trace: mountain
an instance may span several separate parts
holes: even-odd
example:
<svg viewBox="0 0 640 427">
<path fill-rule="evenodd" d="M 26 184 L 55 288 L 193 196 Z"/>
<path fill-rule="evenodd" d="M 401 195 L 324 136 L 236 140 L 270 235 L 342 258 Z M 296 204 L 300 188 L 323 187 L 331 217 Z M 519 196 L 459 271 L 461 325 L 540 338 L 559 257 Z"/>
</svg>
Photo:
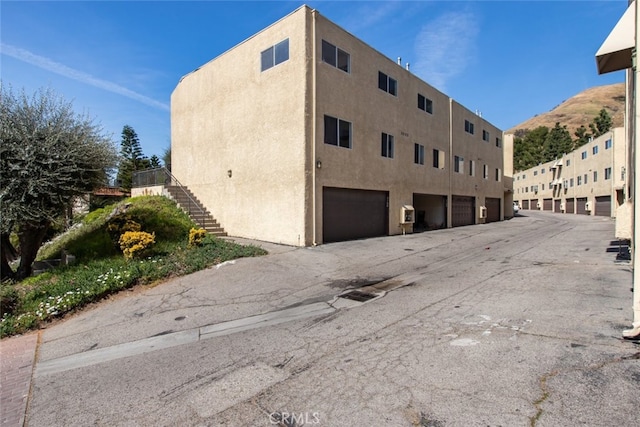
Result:
<svg viewBox="0 0 640 427">
<path fill-rule="evenodd" d="M 613 121 L 613 127 L 619 127 L 623 126 L 625 106 L 625 83 L 620 83 L 590 88 L 566 100 L 548 112 L 537 115 L 521 123 L 506 131 L 506 133 L 514 133 L 522 128 L 532 130 L 539 126 L 554 127 L 556 122 L 566 126 L 572 137 L 576 129 L 583 125 L 588 128 L 588 124 L 597 116 L 602 108 L 606 109 Z"/>
</svg>

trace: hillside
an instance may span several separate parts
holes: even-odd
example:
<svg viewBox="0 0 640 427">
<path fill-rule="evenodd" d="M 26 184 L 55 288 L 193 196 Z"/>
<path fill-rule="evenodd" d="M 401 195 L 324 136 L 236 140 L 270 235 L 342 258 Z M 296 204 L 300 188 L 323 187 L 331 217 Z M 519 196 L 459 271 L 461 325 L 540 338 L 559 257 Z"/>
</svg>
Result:
<svg viewBox="0 0 640 427">
<path fill-rule="evenodd" d="M 586 127 L 598 114 L 601 109 L 605 108 L 613 120 L 613 127 L 623 127 L 625 100 L 625 86 L 623 82 L 615 84 L 595 87 L 586 90 L 566 100 L 548 112 L 537 115 L 506 131 L 506 133 L 513 133 L 519 129 L 534 129 L 539 126 L 554 127 L 556 122 L 566 126 L 572 136 L 574 131 L 582 125 Z"/>
</svg>

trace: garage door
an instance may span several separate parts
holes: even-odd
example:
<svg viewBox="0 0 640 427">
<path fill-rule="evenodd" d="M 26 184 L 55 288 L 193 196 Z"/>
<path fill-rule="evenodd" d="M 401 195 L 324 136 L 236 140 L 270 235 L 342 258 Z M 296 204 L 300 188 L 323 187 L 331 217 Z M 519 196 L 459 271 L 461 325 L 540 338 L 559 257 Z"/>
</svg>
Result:
<svg viewBox="0 0 640 427">
<path fill-rule="evenodd" d="M 336 242 L 371 237 L 384 236 L 388 234 L 388 209 L 387 204 L 388 196 L 387 192 L 325 187 L 323 191 L 323 242 Z"/>
<path fill-rule="evenodd" d="M 560 199 L 556 199 L 555 201 L 554 199 L 554 212 L 561 212 L 561 201 Z"/>
<path fill-rule="evenodd" d="M 529 201 L 527 200 L 523 200 L 522 203 L 522 209 L 524 209 L 528 210 L 529 208 Z"/>
<path fill-rule="evenodd" d="M 573 198 L 571 199 L 566 199 L 565 206 L 566 209 L 565 210 L 566 213 L 574 213 L 574 205 L 575 203 Z"/>
<path fill-rule="evenodd" d="M 486 222 L 495 222 L 500 221 L 500 211 L 501 199 L 497 198 L 485 198 L 485 205 L 487 209 L 487 215 Z"/>
<path fill-rule="evenodd" d="M 611 196 L 599 196 L 595 198 L 595 215 L 600 216 L 611 216 Z"/>
<path fill-rule="evenodd" d="M 452 195 L 452 226 L 454 227 L 475 224 L 475 197 L 460 196 Z"/>
<path fill-rule="evenodd" d="M 586 208 L 587 198 L 577 198 L 576 201 L 576 213 L 578 214 L 589 215 L 589 212 L 586 211 Z"/>
<path fill-rule="evenodd" d="M 530 209 L 532 210 L 536 210 L 538 209 L 537 205 L 538 201 L 537 199 L 531 199 L 530 202 Z"/>
</svg>

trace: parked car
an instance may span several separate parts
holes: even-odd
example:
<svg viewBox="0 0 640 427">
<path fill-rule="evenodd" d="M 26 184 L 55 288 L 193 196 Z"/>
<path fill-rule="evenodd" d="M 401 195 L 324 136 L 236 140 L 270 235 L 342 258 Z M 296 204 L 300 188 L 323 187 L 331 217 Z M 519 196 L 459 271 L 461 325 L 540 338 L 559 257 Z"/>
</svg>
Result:
<svg viewBox="0 0 640 427">
<path fill-rule="evenodd" d="M 520 210 L 519 206 L 517 202 L 513 202 L 513 209 L 514 217 L 517 213 L 518 215 L 519 210 Z"/>
</svg>

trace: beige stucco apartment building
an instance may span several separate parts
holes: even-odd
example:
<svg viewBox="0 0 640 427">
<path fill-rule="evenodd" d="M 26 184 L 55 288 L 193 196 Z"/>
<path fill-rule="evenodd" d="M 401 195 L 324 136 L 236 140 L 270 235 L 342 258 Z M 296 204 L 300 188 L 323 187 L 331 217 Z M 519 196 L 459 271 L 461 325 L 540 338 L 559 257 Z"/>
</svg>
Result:
<svg viewBox="0 0 640 427">
<path fill-rule="evenodd" d="M 610 131 L 560 158 L 514 174 L 513 179 L 514 199 L 523 210 L 543 210 L 561 213 L 594 215 L 615 217 L 619 207 L 624 203 L 627 161 L 627 147 L 624 128 L 615 128 Z M 512 135 L 505 135 L 505 139 L 511 139 Z"/>
<path fill-rule="evenodd" d="M 301 246 L 366 237 L 389 235 L 500 220 L 511 215 L 511 186 L 505 186 L 502 131 L 412 74 L 408 66 L 386 57 L 305 5 L 182 78 L 171 97 L 172 147 L 172 173 L 199 198 L 230 235 Z"/>
</svg>

